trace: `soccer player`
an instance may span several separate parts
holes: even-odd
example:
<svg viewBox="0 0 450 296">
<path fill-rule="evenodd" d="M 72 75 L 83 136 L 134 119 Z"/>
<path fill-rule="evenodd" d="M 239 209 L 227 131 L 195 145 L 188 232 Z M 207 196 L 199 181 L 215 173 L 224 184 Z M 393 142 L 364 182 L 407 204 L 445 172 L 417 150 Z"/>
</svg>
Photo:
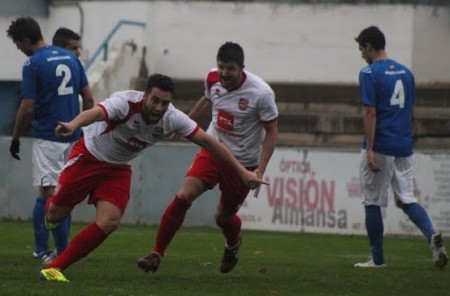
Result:
<svg viewBox="0 0 450 296">
<path fill-rule="evenodd" d="M 52 45 L 61 47 L 71 51 L 78 57 L 80 56 L 81 52 L 81 39 L 80 35 L 73 31 L 69 29 L 64 27 L 60 27 L 55 33 L 52 39 Z"/>
<path fill-rule="evenodd" d="M 380 207 L 387 207 L 388 187 L 392 186 L 396 204 L 422 232 L 430 245 L 435 266 L 440 269 L 444 268 L 448 260 L 441 233 L 436 232 L 425 209 L 418 203 L 413 192 L 413 177 L 412 166 L 413 142 L 412 138 L 415 97 L 415 82 L 413 74 L 409 69 L 388 57 L 385 50 L 385 37 L 378 27 L 371 26 L 361 31 L 355 39 L 362 54 L 362 58 L 369 64 L 359 72 L 359 78 L 365 136 L 362 148 L 360 167 L 360 176 L 364 200 L 365 214 L 365 222 L 370 245 L 372 257 L 369 261 L 355 264 L 355 267 L 373 268 L 386 266 L 383 248 L 383 221 Z"/>
<path fill-rule="evenodd" d="M 60 122 L 56 130 L 56 135 L 64 138 L 69 137 L 81 127 L 87 126 L 84 130 L 84 137 L 77 142 L 71 153 L 70 158 L 60 176 L 58 189 L 49 201 L 47 216 L 48 226 L 50 227 L 66 218 L 75 206 L 89 196 L 88 203 L 96 205 L 96 217 L 94 222 L 76 235 L 65 250 L 40 272 L 41 279 L 67 282 L 69 280 L 60 272 L 87 255 L 100 245 L 111 233 L 117 229 L 128 202 L 130 193 L 131 169 L 128 163 L 143 150 L 151 146 L 173 133 L 178 133 L 206 149 L 224 163 L 224 167 L 237 175 L 244 189 L 254 189 L 264 182 L 253 172 L 249 171 L 234 158 L 231 152 L 213 137 L 207 134 L 190 118 L 171 104 L 174 87 L 172 80 L 165 75 L 155 74 L 149 77 L 145 92 L 131 90 L 114 93 L 111 97 L 90 110 L 83 112 L 70 122 Z"/>
<path fill-rule="evenodd" d="M 219 48 L 216 59 L 217 67 L 208 73 L 205 80 L 205 94 L 197 103 L 189 115 L 195 120 L 212 115 L 212 120 L 207 132 L 229 148 L 242 165 L 262 177 L 274 150 L 278 133 L 277 122 L 278 113 L 273 90 L 261 78 L 250 72 L 244 70 L 244 51 L 238 43 L 227 42 Z M 193 202 L 204 192 L 219 184 L 221 194 L 215 216 L 216 222 L 225 237 L 225 248 L 220 268 L 221 273 L 230 272 L 237 264 L 242 237 L 241 230 L 241 220 L 237 213 L 249 193 L 249 188 L 241 181 L 236 173 L 228 168 L 225 163 L 203 148 L 197 155 L 187 173 L 181 188 L 163 214 L 157 234 L 156 243 L 148 256 L 138 259 L 137 264 L 142 270 L 156 272 L 164 255 L 166 249 L 183 222 L 187 211 Z"/>
<path fill-rule="evenodd" d="M 78 94 L 82 96 L 84 109 L 92 107 L 93 99 L 84 70 L 78 58 L 70 52 L 61 48 L 47 45 L 43 38 L 39 24 L 31 17 L 22 17 L 13 21 L 9 27 L 7 33 L 19 50 L 29 57 L 24 64 L 22 70 L 22 83 L 21 104 L 17 112 L 10 150 L 12 157 L 19 160 L 20 144 L 20 137 L 31 121 L 33 122 L 34 132 L 32 159 L 32 165 L 33 185 L 39 187 L 39 196 L 36 198 L 32 216 L 33 221 L 35 245 L 33 256 L 39 258 L 48 259 L 52 252 L 48 247 L 49 231 L 44 227 L 45 205 L 47 198 L 53 194 L 59 174 L 66 161 L 73 142 L 79 138 L 81 130 L 74 132 L 72 136 L 63 139 L 55 136 L 54 132 L 58 121 L 70 121 L 80 113 Z M 61 252 L 67 246 L 68 238 L 68 222 L 62 224 L 52 232 L 57 252 Z"/>
</svg>

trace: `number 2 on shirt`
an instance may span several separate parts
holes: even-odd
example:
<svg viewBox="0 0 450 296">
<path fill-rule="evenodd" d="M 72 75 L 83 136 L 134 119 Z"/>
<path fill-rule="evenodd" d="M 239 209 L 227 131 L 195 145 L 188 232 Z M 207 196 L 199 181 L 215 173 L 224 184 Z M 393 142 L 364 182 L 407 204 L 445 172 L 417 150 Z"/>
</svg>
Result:
<svg viewBox="0 0 450 296">
<path fill-rule="evenodd" d="M 71 86 L 67 86 L 72 76 L 70 68 L 67 65 L 63 64 L 59 64 L 56 69 L 56 76 L 59 77 L 63 76 L 61 83 L 58 88 L 58 95 L 62 96 L 64 95 L 73 94 L 73 89 Z"/>
<path fill-rule="evenodd" d="M 402 81 L 403 80 L 398 79 L 395 84 L 394 91 L 391 97 L 390 102 L 391 105 L 399 105 L 399 108 L 404 108 L 405 97 L 403 84 Z"/>
</svg>

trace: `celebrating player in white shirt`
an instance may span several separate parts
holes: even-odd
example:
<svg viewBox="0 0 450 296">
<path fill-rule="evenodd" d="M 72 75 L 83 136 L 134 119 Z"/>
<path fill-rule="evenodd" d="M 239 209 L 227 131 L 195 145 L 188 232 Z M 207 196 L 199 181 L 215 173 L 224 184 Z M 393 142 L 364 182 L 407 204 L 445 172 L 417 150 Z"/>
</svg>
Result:
<svg viewBox="0 0 450 296">
<path fill-rule="evenodd" d="M 173 133 L 178 133 L 206 149 L 223 162 L 227 168 L 238 176 L 246 189 L 254 189 L 264 182 L 253 172 L 246 170 L 225 146 L 202 130 L 196 123 L 185 114 L 174 107 L 171 103 L 174 86 L 171 78 L 160 74 L 154 74 L 149 79 L 145 92 L 131 91 L 118 92 L 92 109 L 82 113 L 70 122 L 60 122 L 55 133 L 61 137 L 68 137 L 79 127 L 87 126 L 84 131 L 84 137 L 77 142 L 72 151 L 69 160 L 61 174 L 55 194 L 50 199 L 46 216 L 48 226 L 59 222 L 69 215 L 73 208 L 89 195 L 88 203 L 96 205 L 96 217 L 94 222 L 76 235 L 65 250 L 41 271 L 40 277 L 45 280 L 68 281 L 61 271 L 87 255 L 100 245 L 111 233 L 117 229 L 128 202 L 130 193 L 131 173 L 129 162 L 138 155 L 141 151 Z"/>
<path fill-rule="evenodd" d="M 220 47 L 217 56 L 217 69 L 210 70 L 205 81 L 205 94 L 190 113 L 190 117 L 197 120 L 212 113 L 212 120 L 207 132 L 215 137 L 232 151 L 234 155 L 246 168 L 255 172 L 258 176 L 262 177 L 274 150 L 278 133 L 277 122 L 278 112 L 275 102 L 275 95 L 270 86 L 257 76 L 244 70 L 244 52 L 239 44 L 228 42 Z M 225 237 L 226 245 L 220 268 L 221 273 L 226 273 L 232 270 L 237 263 L 241 241 L 241 221 L 237 213 L 249 193 L 249 189 L 240 179 L 236 173 L 228 168 L 224 162 L 218 159 L 203 148 L 197 155 L 184 180 L 182 187 L 163 215 L 158 231 L 155 245 L 149 256 L 137 260 L 138 266 L 146 272 L 150 271 L 155 272 L 158 268 L 165 251 L 177 231 L 181 227 L 186 213 L 193 201 L 203 193 L 219 184 L 221 195 L 215 218 Z"/>
</svg>

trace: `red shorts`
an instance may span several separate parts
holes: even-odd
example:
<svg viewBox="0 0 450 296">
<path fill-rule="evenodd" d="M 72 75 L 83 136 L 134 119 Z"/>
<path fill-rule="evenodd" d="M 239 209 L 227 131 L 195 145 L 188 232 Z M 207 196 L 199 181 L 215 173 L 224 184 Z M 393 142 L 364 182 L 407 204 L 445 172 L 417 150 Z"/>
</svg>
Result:
<svg viewBox="0 0 450 296">
<path fill-rule="evenodd" d="M 60 175 L 58 184 L 56 188 L 55 194 L 50 201 L 57 205 L 73 207 L 84 200 L 89 195 L 88 204 L 95 204 L 97 200 L 104 200 L 110 202 L 120 208 L 124 212 L 127 206 L 130 197 L 131 175 L 131 169 L 130 165 L 123 165 L 111 164 L 97 159 L 87 150 L 82 137 L 74 146 L 69 157 L 69 159 Z"/>
<path fill-rule="evenodd" d="M 186 174 L 186 176 L 196 177 L 206 183 L 210 189 L 214 188 L 219 182 L 219 188 L 221 192 L 220 202 L 222 207 L 226 213 L 235 214 L 245 200 L 250 190 L 250 188 L 243 183 L 237 172 L 222 161 L 216 158 L 215 156 L 205 149 L 201 149 L 199 153 L 196 156 L 191 166 Z M 255 170 L 257 167 L 248 167 L 247 169 L 251 171 Z"/>
</svg>

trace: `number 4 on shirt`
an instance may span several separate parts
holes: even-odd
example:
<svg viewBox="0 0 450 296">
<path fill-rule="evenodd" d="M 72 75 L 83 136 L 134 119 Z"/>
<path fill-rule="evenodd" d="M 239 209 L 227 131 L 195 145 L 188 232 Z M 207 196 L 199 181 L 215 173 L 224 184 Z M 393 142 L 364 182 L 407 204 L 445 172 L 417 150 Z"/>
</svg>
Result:
<svg viewBox="0 0 450 296">
<path fill-rule="evenodd" d="M 404 108 L 405 97 L 404 93 L 404 89 L 403 85 L 402 80 L 398 79 L 395 84 L 394 92 L 393 93 L 390 100 L 390 104 L 393 105 L 399 105 L 399 108 Z"/>
</svg>

